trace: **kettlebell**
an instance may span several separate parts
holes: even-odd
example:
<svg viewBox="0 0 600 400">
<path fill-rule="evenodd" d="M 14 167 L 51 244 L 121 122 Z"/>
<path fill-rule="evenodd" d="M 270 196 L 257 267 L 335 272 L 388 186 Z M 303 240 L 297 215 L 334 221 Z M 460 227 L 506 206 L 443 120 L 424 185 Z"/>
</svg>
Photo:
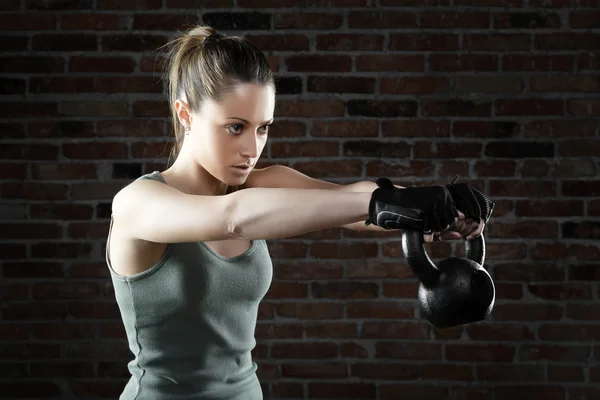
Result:
<svg viewBox="0 0 600 400">
<path fill-rule="evenodd" d="M 481 321 L 487 318 L 493 309 L 495 298 L 495 288 L 492 278 L 483 267 L 485 256 L 485 243 L 483 235 L 469 240 L 465 240 L 465 248 L 466 258 L 460 257 L 452 257 L 444 259 L 436 266 L 431 260 L 426 252 L 424 245 L 423 232 L 418 230 L 404 230 L 402 238 L 402 249 L 407 263 L 420 281 L 418 292 L 421 314 L 434 326 L 438 328 L 446 328 Z"/>
</svg>

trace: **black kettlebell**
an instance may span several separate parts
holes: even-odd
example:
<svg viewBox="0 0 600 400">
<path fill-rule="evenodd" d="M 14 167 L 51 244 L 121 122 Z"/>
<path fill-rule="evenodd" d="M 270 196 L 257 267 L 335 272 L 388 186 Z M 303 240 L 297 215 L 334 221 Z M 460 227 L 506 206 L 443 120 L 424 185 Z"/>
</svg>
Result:
<svg viewBox="0 0 600 400">
<path fill-rule="evenodd" d="M 485 256 L 485 244 L 483 235 L 470 240 L 465 240 L 465 248 L 466 258 L 458 257 L 452 257 L 444 259 L 436 266 L 427 255 L 424 245 L 423 232 L 418 230 L 408 230 L 404 229 L 402 239 L 402 248 L 406 261 L 421 282 L 418 292 L 421 314 L 434 326 L 438 328 L 446 328 L 476 322 L 486 319 L 492 311 L 495 299 L 495 288 L 492 278 L 483 267 Z"/>
</svg>

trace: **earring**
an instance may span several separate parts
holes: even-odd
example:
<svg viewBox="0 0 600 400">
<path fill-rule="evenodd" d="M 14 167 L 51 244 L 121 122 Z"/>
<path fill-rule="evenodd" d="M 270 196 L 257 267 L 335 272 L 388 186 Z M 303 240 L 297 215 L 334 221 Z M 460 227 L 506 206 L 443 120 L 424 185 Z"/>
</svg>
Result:
<svg viewBox="0 0 600 400">
<path fill-rule="evenodd" d="M 188 126 L 186 126 L 185 129 L 185 134 L 188 135 L 189 135 L 190 129 L 192 129 Z"/>
</svg>

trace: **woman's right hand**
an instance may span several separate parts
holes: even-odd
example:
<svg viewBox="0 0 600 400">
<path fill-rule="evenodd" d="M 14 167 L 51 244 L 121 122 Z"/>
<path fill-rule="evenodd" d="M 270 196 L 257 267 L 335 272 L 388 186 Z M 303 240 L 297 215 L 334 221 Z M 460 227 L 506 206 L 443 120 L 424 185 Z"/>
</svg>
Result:
<svg viewBox="0 0 600 400">
<path fill-rule="evenodd" d="M 372 223 L 385 229 L 414 229 L 421 230 L 426 235 L 431 235 L 435 232 L 445 232 L 459 219 L 459 213 L 455 206 L 450 193 L 446 187 L 440 185 L 436 186 L 431 186 L 400 188 L 395 187 L 388 178 L 379 178 L 376 182 L 379 187 L 373 191 L 368 212 L 369 217 L 364 224 L 368 225 Z"/>
</svg>

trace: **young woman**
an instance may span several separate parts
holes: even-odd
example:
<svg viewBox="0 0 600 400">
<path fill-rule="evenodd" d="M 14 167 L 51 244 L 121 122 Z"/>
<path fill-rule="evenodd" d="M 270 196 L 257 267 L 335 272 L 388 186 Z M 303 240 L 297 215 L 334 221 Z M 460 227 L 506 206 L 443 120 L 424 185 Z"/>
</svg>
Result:
<svg viewBox="0 0 600 400">
<path fill-rule="evenodd" d="M 254 334 L 258 305 L 271 284 L 272 266 L 265 240 L 289 237 L 332 227 L 367 230 L 398 229 L 411 226 L 424 228 L 425 240 L 452 240 L 480 234 L 489 215 L 471 212 L 481 206 L 470 200 L 463 201 L 470 213 L 458 211 L 450 189 L 443 186 L 414 188 L 395 187 L 386 179 L 343 186 L 311 178 L 288 167 L 276 166 L 260 169 L 255 166 L 264 148 L 273 118 L 275 99 L 274 79 L 264 54 L 242 38 L 219 35 L 211 27 L 199 26 L 185 32 L 170 42 L 165 73 L 176 143 L 173 154 L 177 160 L 166 170 L 143 175 L 116 194 L 107 245 L 106 258 L 133 359 L 128 365 L 131 377 L 119 399 L 195 399 L 257 400 L 263 398 L 251 352 L 255 345 Z"/>
</svg>

